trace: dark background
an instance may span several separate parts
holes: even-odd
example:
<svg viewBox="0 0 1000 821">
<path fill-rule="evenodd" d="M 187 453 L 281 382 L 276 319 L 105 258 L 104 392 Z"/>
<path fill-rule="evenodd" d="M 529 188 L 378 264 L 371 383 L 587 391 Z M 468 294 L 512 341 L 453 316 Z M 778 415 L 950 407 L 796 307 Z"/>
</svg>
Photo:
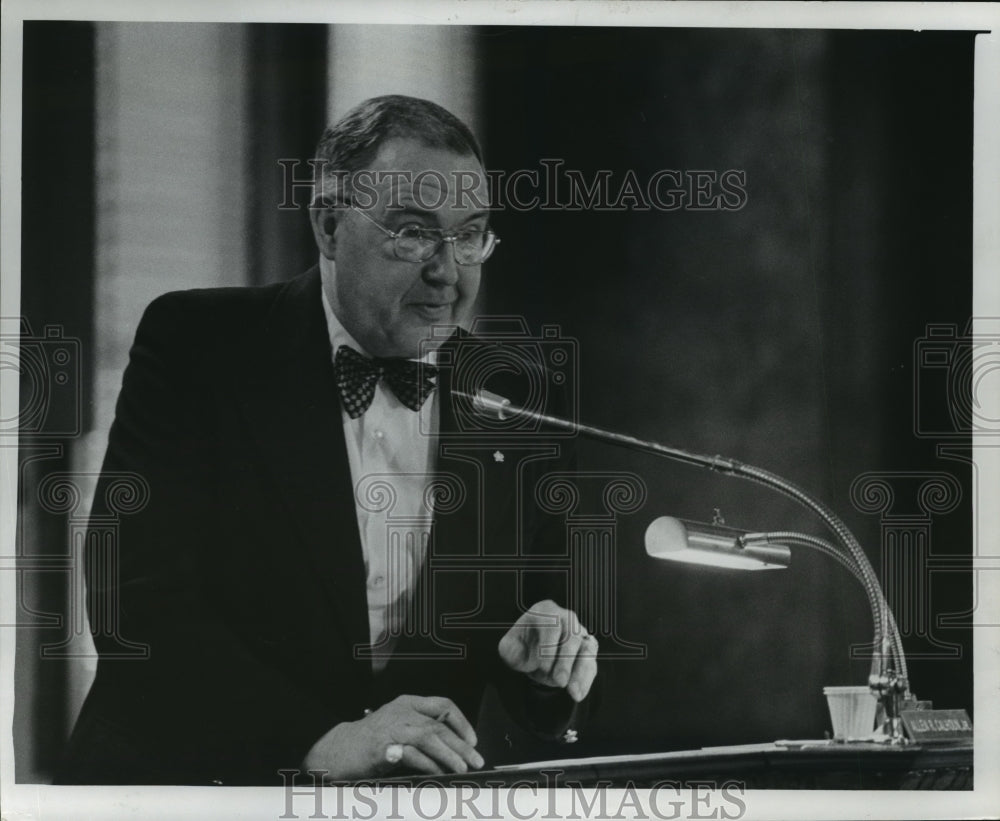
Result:
<svg viewBox="0 0 1000 821">
<path fill-rule="evenodd" d="M 962 332 L 971 314 L 971 202 L 973 35 L 967 33 L 510 29 L 485 32 L 486 153 L 493 168 L 538 168 L 539 158 L 560 158 L 589 178 L 599 169 L 612 169 L 616 180 L 633 168 L 641 181 L 660 168 L 746 171 L 748 202 L 740 211 L 504 212 L 494 219 L 503 243 L 487 269 L 490 311 L 526 314 L 530 328 L 555 323 L 579 343 L 579 414 L 585 421 L 703 453 L 718 453 L 775 471 L 821 497 L 848 523 L 878 569 L 882 560 L 878 517 L 854 510 L 848 491 L 862 472 L 944 470 L 962 481 L 963 501 L 952 514 L 934 520 L 932 551 L 969 552 L 971 507 L 968 466 L 936 458 L 935 443 L 913 435 L 914 345 L 929 323 L 955 323 Z M 870 622 L 861 586 L 829 558 L 799 550 L 784 573 L 735 574 L 654 562 L 644 554 L 643 532 L 653 517 L 669 514 L 710 522 L 717 506 L 731 525 L 751 530 L 792 529 L 821 534 L 816 518 L 774 494 L 745 483 L 605 446 L 586 444 L 581 458 L 586 469 L 636 471 L 649 486 L 646 507 L 620 520 L 618 547 L 619 636 L 648 646 L 648 659 L 607 664 L 606 706 L 575 750 L 623 752 L 821 736 L 829 726 L 821 687 L 866 682 L 867 663 L 849 660 L 849 645 L 869 640 Z M 914 691 L 941 707 L 972 706 L 970 630 L 932 631 L 961 649 L 962 658 L 910 660 Z M 971 605 L 970 578 L 936 575 L 925 601 L 934 612 L 964 611 Z M 920 512 L 900 487 L 895 515 Z M 912 635 L 907 650 L 936 654 L 926 637 Z"/>
<path fill-rule="evenodd" d="M 586 177 L 608 168 L 617 181 L 631 168 L 642 181 L 659 169 L 745 170 L 747 203 L 740 211 L 501 211 L 493 222 L 504 243 L 484 270 L 486 311 L 524 316 L 533 332 L 553 323 L 577 346 L 578 415 L 588 422 L 689 449 L 725 455 L 773 470 L 817 494 L 845 519 L 880 569 L 883 553 L 879 516 L 855 510 L 848 493 L 853 479 L 868 471 L 948 472 L 964 492 L 958 508 L 931 521 L 932 553 L 959 556 L 971 554 L 970 467 L 935 455 L 939 439 L 917 437 L 914 428 L 914 349 L 929 323 L 953 323 L 962 333 L 971 315 L 972 33 L 490 27 L 476 31 L 482 136 L 490 169 L 540 169 L 540 158 L 559 158 Z M 797 550 L 791 569 L 775 574 L 730 574 L 655 563 L 644 552 L 642 537 L 649 520 L 666 513 L 709 522 L 718 507 L 730 525 L 822 533 L 813 517 L 778 496 L 731 478 L 587 443 L 581 453 L 584 470 L 634 472 L 648 485 L 648 501 L 639 511 L 617 518 L 617 631 L 622 640 L 646 646 L 646 658 L 606 661 L 602 709 L 573 750 L 536 747 L 487 708 L 483 734 L 492 760 L 598 752 L 625 752 L 820 736 L 828 726 L 822 686 L 865 682 L 869 663 L 849 658 L 849 647 L 870 639 L 870 621 L 861 587 L 830 559 Z M 92 335 L 94 180 L 94 44 L 91 24 L 25 24 L 24 177 L 22 312 L 35 328 L 59 322 L 85 341 Z M 246 177 L 258 202 L 280 202 L 274 156 L 308 156 L 323 124 L 325 39 L 319 26 L 252 26 L 250 34 L 255 64 L 245 111 L 253 124 Z M 70 728 L 61 689 L 65 663 L 37 659 L 46 630 L 20 631 L 14 745 L 45 772 Z M 936 626 L 929 615 L 905 637 L 915 692 L 939 706 L 972 709 L 971 629 Z M 315 257 L 304 216 L 252 207 L 247 215 L 251 283 L 308 267 Z M 932 614 L 965 612 L 973 602 L 969 573 L 936 574 L 919 595 Z M 58 610 L 64 587 L 33 574 L 22 595 L 41 609 Z M 50 192 L 57 190 L 74 215 L 59 243 L 53 242 Z M 30 520 L 22 508 L 21 532 L 59 536 L 59 523 Z M 919 515 L 915 500 L 900 490 L 895 515 Z M 941 394 L 923 398 L 947 417 L 948 394 Z M 943 642 L 959 646 L 959 657 L 941 657 Z"/>
</svg>

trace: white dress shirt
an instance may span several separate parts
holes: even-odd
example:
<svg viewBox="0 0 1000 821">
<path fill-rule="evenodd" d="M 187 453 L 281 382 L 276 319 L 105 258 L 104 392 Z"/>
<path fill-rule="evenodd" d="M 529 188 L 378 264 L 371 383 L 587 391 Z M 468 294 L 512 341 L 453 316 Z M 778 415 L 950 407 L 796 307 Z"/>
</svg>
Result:
<svg viewBox="0 0 1000 821">
<path fill-rule="evenodd" d="M 366 571 L 369 631 L 373 650 L 372 669 L 377 673 L 386 667 L 425 560 L 433 515 L 433 502 L 427 491 L 433 476 L 439 419 L 439 392 L 434 389 L 419 412 L 412 411 L 400 402 L 382 379 L 378 381 L 371 407 L 355 420 L 341 407 L 341 417 L 354 490 L 354 501 Z M 322 301 L 334 358 L 340 345 L 347 345 L 366 356 L 370 356 L 340 324 L 323 290 Z M 321 266 L 335 275 L 332 262 L 321 257 Z"/>
</svg>

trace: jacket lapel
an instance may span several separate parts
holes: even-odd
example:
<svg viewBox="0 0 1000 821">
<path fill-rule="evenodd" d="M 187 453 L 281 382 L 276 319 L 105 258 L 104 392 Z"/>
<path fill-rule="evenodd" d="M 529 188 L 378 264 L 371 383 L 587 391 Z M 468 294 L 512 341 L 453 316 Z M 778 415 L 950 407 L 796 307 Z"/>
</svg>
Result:
<svg viewBox="0 0 1000 821">
<path fill-rule="evenodd" d="M 339 400 L 333 374 L 330 346 L 322 307 L 318 269 L 314 269 L 288 284 L 280 293 L 267 320 L 266 346 L 243 387 L 243 408 L 268 467 L 272 471 L 291 522 L 323 582 L 337 618 L 330 631 L 339 626 L 351 651 L 352 666 L 359 675 L 371 677 L 369 662 L 356 660 L 352 648 L 369 642 L 365 573 L 349 465 L 342 429 Z"/>
</svg>

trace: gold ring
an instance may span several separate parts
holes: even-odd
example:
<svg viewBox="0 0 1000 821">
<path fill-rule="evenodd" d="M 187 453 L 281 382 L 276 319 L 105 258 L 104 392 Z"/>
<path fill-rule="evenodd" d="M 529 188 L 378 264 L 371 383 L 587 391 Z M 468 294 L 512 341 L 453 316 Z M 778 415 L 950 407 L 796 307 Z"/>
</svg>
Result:
<svg viewBox="0 0 1000 821">
<path fill-rule="evenodd" d="M 391 764 L 397 764 L 402 760 L 403 754 L 403 744 L 394 743 L 387 746 L 385 752 L 385 761 Z"/>
</svg>

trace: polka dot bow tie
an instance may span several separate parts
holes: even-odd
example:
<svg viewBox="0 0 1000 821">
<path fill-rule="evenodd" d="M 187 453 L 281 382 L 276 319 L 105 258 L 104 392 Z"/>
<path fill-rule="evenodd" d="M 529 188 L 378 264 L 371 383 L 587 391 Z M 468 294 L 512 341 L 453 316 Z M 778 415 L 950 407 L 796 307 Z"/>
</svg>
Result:
<svg viewBox="0 0 1000 821">
<path fill-rule="evenodd" d="M 379 379 L 384 377 L 391 390 L 403 405 L 418 412 L 435 386 L 434 380 L 438 372 L 437 368 L 428 364 L 401 358 L 367 358 L 347 345 L 341 345 L 337 350 L 334 362 L 335 376 L 343 404 L 352 420 L 360 417 L 371 405 Z"/>
</svg>

